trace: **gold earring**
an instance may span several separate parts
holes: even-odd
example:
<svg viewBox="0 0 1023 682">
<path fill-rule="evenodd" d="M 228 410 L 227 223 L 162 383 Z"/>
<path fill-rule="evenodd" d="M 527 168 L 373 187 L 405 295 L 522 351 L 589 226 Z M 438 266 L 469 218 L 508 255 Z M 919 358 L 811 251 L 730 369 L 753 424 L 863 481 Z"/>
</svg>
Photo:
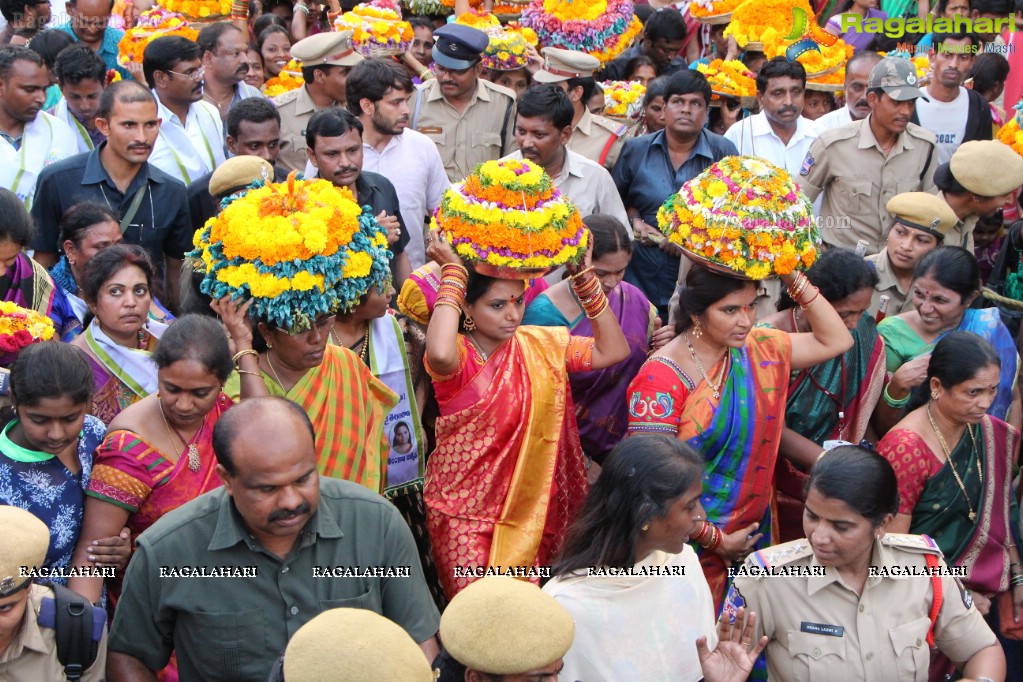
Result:
<svg viewBox="0 0 1023 682">
<path fill-rule="evenodd" d="M 697 320 L 694 325 L 692 333 L 692 337 L 698 338 L 702 337 L 703 333 L 701 326 L 700 320 Z"/>
<path fill-rule="evenodd" d="M 463 325 L 464 329 L 468 332 L 476 331 L 476 326 L 474 320 L 470 316 L 466 315 Z"/>
<path fill-rule="evenodd" d="M 932 391 L 931 396 L 932 400 L 937 400 L 939 397 L 938 393 L 936 391 Z"/>
<path fill-rule="evenodd" d="M 273 346 L 272 342 L 267 341 L 266 343 L 268 350 L 273 348 Z"/>
<path fill-rule="evenodd" d="M 642 531 L 644 531 L 645 532 L 649 530 L 649 523 L 642 525 Z"/>
</svg>

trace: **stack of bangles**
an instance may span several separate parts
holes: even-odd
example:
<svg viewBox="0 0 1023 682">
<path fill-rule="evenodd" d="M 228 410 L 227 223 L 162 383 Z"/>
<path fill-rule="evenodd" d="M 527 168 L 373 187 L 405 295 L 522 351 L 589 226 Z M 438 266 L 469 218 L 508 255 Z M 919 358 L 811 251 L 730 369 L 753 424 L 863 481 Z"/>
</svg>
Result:
<svg viewBox="0 0 1023 682">
<path fill-rule="evenodd" d="M 1009 567 L 1011 576 L 1010 579 L 1010 587 L 1013 588 L 1023 586 L 1023 571 L 1018 570 L 1023 567 L 1020 562 L 1012 562 Z"/>
<path fill-rule="evenodd" d="M 424 82 L 431 79 L 435 77 L 434 73 L 429 69 L 425 67 L 418 71 L 418 75 L 420 80 Z"/>
<path fill-rule="evenodd" d="M 249 13 L 249 0 L 233 0 L 231 5 L 230 14 L 230 18 L 233 20 L 247 21 Z"/>
<path fill-rule="evenodd" d="M 819 289 L 811 284 L 805 274 L 798 272 L 787 290 L 789 295 L 793 300 L 803 311 L 807 310 L 810 306 L 819 296 Z M 812 295 L 808 300 L 803 296 L 812 290 Z"/>
<path fill-rule="evenodd" d="M 606 296 L 603 292 L 599 279 L 593 275 L 592 266 L 570 277 L 573 290 L 588 319 L 593 320 L 600 316 L 610 306 Z"/>
<path fill-rule="evenodd" d="M 232 357 L 235 370 L 238 374 L 246 374 L 259 377 L 261 373 L 241 369 L 240 364 L 241 359 L 247 355 L 251 355 L 258 359 L 258 352 L 252 349 L 247 349 L 238 352 Z"/>
<path fill-rule="evenodd" d="M 721 545 L 723 538 L 723 533 L 713 524 L 708 521 L 704 521 L 702 528 L 694 535 L 690 538 L 695 542 L 707 550 L 714 551 Z"/>
<path fill-rule="evenodd" d="M 468 280 L 468 272 L 464 266 L 450 263 L 442 266 L 442 274 L 435 304 L 435 309 L 440 306 L 445 305 L 455 309 L 460 315 L 465 298 L 466 288 Z"/>
</svg>

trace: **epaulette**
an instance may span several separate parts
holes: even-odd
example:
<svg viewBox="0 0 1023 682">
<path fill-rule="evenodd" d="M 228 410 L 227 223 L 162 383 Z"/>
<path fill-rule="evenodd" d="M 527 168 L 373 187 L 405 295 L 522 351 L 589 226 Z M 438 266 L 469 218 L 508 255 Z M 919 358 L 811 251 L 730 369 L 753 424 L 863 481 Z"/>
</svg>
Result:
<svg viewBox="0 0 1023 682">
<path fill-rule="evenodd" d="M 271 101 L 278 107 L 285 105 L 297 99 L 300 90 L 297 88 L 272 98 Z"/>
<path fill-rule="evenodd" d="M 853 124 L 846 125 L 828 129 L 824 131 L 816 139 L 826 146 L 828 146 L 838 141 L 850 139 L 859 135 L 861 131 L 860 126 L 855 124 L 862 121 L 854 121 Z"/>
<path fill-rule="evenodd" d="M 592 122 L 602 127 L 611 132 L 617 137 L 624 137 L 629 130 L 629 125 L 621 124 L 598 115 L 592 115 Z"/>
<path fill-rule="evenodd" d="M 924 140 L 936 145 L 937 143 L 937 137 L 933 132 L 916 124 L 908 123 L 906 130 L 907 133 L 916 138 Z"/>
<path fill-rule="evenodd" d="M 919 554 L 932 554 L 942 557 L 944 556 L 937 544 L 930 536 L 921 534 L 898 534 L 886 533 L 880 542 L 887 547 L 896 548 L 909 552 Z"/>
<path fill-rule="evenodd" d="M 813 554 L 812 548 L 806 539 L 801 539 L 773 546 L 752 553 L 746 558 L 745 565 L 751 568 L 767 569 L 785 565 L 808 557 Z"/>
</svg>

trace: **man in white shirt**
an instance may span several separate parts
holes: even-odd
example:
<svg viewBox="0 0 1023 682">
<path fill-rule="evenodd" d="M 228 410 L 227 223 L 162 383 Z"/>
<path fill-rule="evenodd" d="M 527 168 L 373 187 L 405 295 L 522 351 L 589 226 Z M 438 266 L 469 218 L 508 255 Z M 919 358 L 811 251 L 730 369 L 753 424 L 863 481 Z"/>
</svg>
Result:
<svg viewBox="0 0 1023 682">
<path fill-rule="evenodd" d="M 38 176 L 44 167 L 71 156 L 78 151 L 73 132 L 65 123 L 42 111 L 49 83 L 47 71 L 40 56 L 27 48 L 7 46 L 0 49 L 0 186 L 13 191 L 30 208 Z"/>
<path fill-rule="evenodd" d="M 969 33 L 935 34 L 929 55 L 933 76 L 925 91 L 925 97 L 918 100 L 915 113 L 911 121 L 934 133 L 937 138 L 936 154 L 939 164 L 948 163 L 959 146 L 966 141 L 993 139 L 993 128 L 991 110 L 985 98 L 979 93 L 962 86 L 966 75 L 975 58 L 974 50 L 979 51 L 983 46 L 978 36 Z"/>
<path fill-rule="evenodd" d="M 144 49 L 143 70 L 146 81 L 157 100 L 161 127 L 149 163 L 179 180 L 187 187 L 191 182 L 212 171 L 225 160 L 223 124 L 216 107 L 202 100 L 204 69 L 201 62 L 202 48 L 196 43 L 179 36 L 168 36 L 155 39 Z"/>
<path fill-rule="evenodd" d="M 204 27 L 199 33 L 197 41 L 202 51 L 202 64 L 205 71 L 203 81 L 203 99 L 216 107 L 223 123 L 226 123 L 228 111 L 233 104 L 246 98 L 263 96 L 259 90 L 243 81 L 249 69 L 246 57 L 248 46 L 246 33 L 230 22 L 222 21 Z"/>
<path fill-rule="evenodd" d="M 767 62 L 757 75 L 757 97 L 762 112 L 735 122 L 725 133 L 724 137 L 733 143 L 741 155 L 754 155 L 785 169 L 794 177 L 798 177 L 798 173 L 809 146 L 820 132 L 815 122 L 802 117 L 806 79 L 806 72 L 801 63 L 788 61 L 785 57 L 779 56 Z"/>
<path fill-rule="evenodd" d="M 821 129 L 827 129 L 839 127 L 864 118 L 870 113 L 870 108 L 867 98 L 867 83 L 870 73 L 874 67 L 882 58 L 877 52 L 862 50 L 854 54 L 848 61 L 846 65 L 844 90 L 845 96 L 845 105 L 819 118 L 816 122 Z"/>
<path fill-rule="evenodd" d="M 448 178 L 438 149 L 429 137 L 408 127 L 410 113 L 408 101 L 413 91 L 412 82 L 406 70 L 396 63 L 382 60 L 366 60 L 352 68 L 347 80 L 347 108 L 360 119 L 363 125 L 363 170 L 383 175 L 391 181 L 400 198 L 400 211 L 410 238 L 405 250 L 412 270 L 426 263 L 424 236 L 429 215 L 436 209 L 448 184 Z"/>
</svg>

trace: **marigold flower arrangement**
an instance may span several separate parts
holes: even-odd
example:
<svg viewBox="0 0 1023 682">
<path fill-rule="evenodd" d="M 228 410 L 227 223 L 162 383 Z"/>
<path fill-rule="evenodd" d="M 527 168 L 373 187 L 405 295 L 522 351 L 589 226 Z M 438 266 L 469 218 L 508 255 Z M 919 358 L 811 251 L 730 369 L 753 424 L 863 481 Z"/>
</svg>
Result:
<svg viewBox="0 0 1023 682">
<path fill-rule="evenodd" d="M 536 271 L 552 269 L 582 257 L 588 242 L 588 237 L 577 208 L 564 197 L 541 167 L 527 160 L 507 159 L 483 163 L 465 180 L 449 187 L 433 216 L 432 227 L 441 230 L 462 258 L 477 266 L 529 273 L 522 276 L 536 276 Z"/>
<path fill-rule="evenodd" d="M 744 0 L 733 10 L 731 21 L 724 32 L 725 37 L 734 36 L 739 47 L 744 47 L 751 42 L 768 42 L 763 39 L 765 32 L 772 28 L 775 32 L 781 31 L 780 36 L 788 34 L 791 29 L 793 18 L 792 13 L 794 8 L 802 8 L 808 16 L 815 16 L 808 0 Z"/>
<path fill-rule="evenodd" d="M 717 99 L 722 95 L 733 97 L 750 97 L 756 95 L 756 81 L 755 77 L 740 60 L 726 60 L 716 59 L 707 64 L 699 64 L 696 70 L 705 75 Z"/>
<path fill-rule="evenodd" d="M 158 4 L 169 11 L 179 13 L 189 18 L 202 20 L 213 19 L 223 16 L 229 16 L 231 9 L 231 0 L 160 0 Z"/>
<path fill-rule="evenodd" d="M 808 80 L 808 86 L 811 84 L 844 86 L 845 76 L 845 69 L 843 65 L 839 70 L 809 79 Z"/>
<path fill-rule="evenodd" d="M 356 50 L 367 57 L 374 57 L 401 54 L 408 50 L 414 37 L 413 31 L 409 22 L 403 21 L 399 7 L 390 0 L 373 0 L 372 2 L 359 4 L 351 11 L 343 14 L 334 21 L 334 29 L 340 31 L 349 30 L 353 32 L 352 41 Z"/>
<path fill-rule="evenodd" d="M 997 134 L 997 139 L 1010 147 L 1019 154 L 1023 156 L 1023 130 L 1020 125 L 1020 116 L 1023 115 L 1023 103 L 1019 103 L 1014 107 L 1017 113 L 1004 124 L 999 130 Z"/>
<path fill-rule="evenodd" d="M 0 353 L 14 354 L 35 342 L 52 340 L 54 333 L 54 322 L 47 316 L 42 314 L 35 310 L 21 307 L 12 302 L 6 301 L 0 301 Z M 4 360 L 6 364 L 14 359 L 9 354 Z"/>
<path fill-rule="evenodd" d="M 495 70 L 508 71 L 524 68 L 528 64 L 527 46 L 526 41 L 520 33 L 516 32 L 496 30 L 491 29 L 488 33 L 490 41 L 487 48 L 483 54 L 482 63 L 486 68 Z"/>
<path fill-rule="evenodd" d="M 690 15 L 696 18 L 725 15 L 734 11 L 743 0 L 693 0 L 689 5 Z"/>
<path fill-rule="evenodd" d="M 219 215 L 209 220 L 194 236 L 194 249 L 188 255 L 197 271 L 205 273 L 199 290 L 215 299 L 226 295 L 254 299 L 252 315 L 287 330 L 305 330 L 317 316 L 354 307 L 373 284 L 382 284 L 388 275 L 386 233 L 369 210 L 359 206 L 349 190 L 338 188 L 325 179 L 299 180 L 293 171 L 284 183 L 262 185 L 260 180 L 249 191 L 230 201 Z"/>
<path fill-rule="evenodd" d="M 604 93 L 605 108 L 604 115 L 622 119 L 628 119 L 632 121 L 638 121 L 642 114 L 643 108 L 642 104 L 647 88 L 639 82 L 629 81 L 608 81 L 601 83 Z"/>
<path fill-rule="evenodd" d="M 605 63 L 613 59 L 629 46 L 642 27 L 641 21 L 634 16 L 632 3 L 628 0 L 533 0 L 522 12 L 521 24 L 536 31 L 542 45 L 586 52 Z"/>
<path fill-rule="evenodd" d="M 295 89 L 305 84 L 301 74 L 301 61 L 292 58 L 284 67 L 278 75 L 267 80 L 262 89 L 264 95 L 269 98 L 275 97 Z"/>
<path fill-rule="evenodd" d="M 198 36 L 198 30 L 191 28 L 183 16 L 159 7 L 155 7 L 144 12 L 139 16 L 136 26 L 126 31 L 118 45 L 118 63 L 125 67 L 129 62 L 142 63 L 144 50 L 150 41 L 158 37 L 173 36 L 180 36 L 195 41 Z"/>
<path fill-rule="evenodd" d="M 454 19 L 454 23 L 465 25 L 485 32 L 494 29 L 501 29 L 501 22 L 494 14 L 481 10 L 474 9 L 463 13 Z"/>
<path fill-rule="evenodd" d="M 658 211 L 658 226 L 666 236 L 696 258 L 754 280 L 807 268 L 815 261 L 820 238 L 811 214 L 811 204 L 786 171 L 754 156 L 730 156 L 719 161 L 683 185 L 678 193 L 671 196 Z"/>
</svg>

